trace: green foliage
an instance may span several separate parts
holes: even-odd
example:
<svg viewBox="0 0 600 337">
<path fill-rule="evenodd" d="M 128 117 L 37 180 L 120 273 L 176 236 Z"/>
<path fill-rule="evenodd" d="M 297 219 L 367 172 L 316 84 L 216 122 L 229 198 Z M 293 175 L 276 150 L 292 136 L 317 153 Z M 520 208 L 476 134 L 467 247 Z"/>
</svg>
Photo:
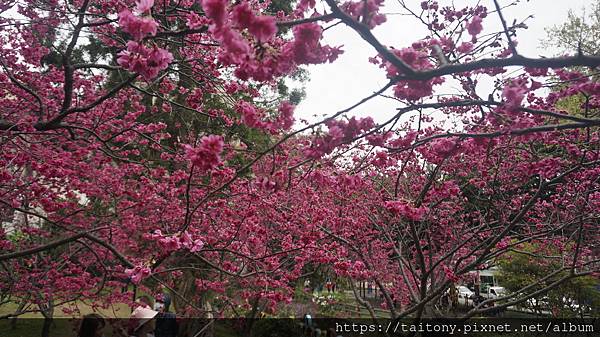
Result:
<svg viewBox="0 0 600 337">
<path fill-rule="evenodd" d="M 559 273 L 541 282 L 540 280 L 563 267 L 563 259 L 556 248 L 534 243 L 526 243 L 521 245 L 516 249 L 504 255 L 499 261 L 500 272 L 497 277 L 500 284 L 510 292 L 517 292 L 524 287 L 531 285 L 536 285 L 527 292 L 534 292 L 544 288 L 569 274 L 569 269 Z M 589 314 L 593 316 L 600 313 L 600 292 L 596 289 L 600 281 L 592 276 L 584 276 L 567 280 L 533 301 L 529 301 L 525 306 L 539 312 L 544 311 L 550 311 L 558 317 L 571 317 Z"/>
<path fill-rule="evenodd" d="M 561 48 L 563 52 L 572 52 L 579 49 L 585 54 L 596 55 L 600 54 L 600 40 L 598 40 L 597 35 L 600 30 L 600 0 L 596 0 L 594 4 L 589 8 L 585 10 L 579 15 L 570 10 L 568 14 L 567 22 L 547 29 L 548 38 L 543 42 L 547 46 L 553 46 Z"/>
<path fill-rule="evenodd" d="M 585 101 L 585 97 L 580 94 L 575 95 L 563 98 L 557 102 L 556 107 L 558 109 L 567 111 L 571 115 L 582 115 L 581 111 L 582 111 L 581 107 Z"/>
</svg>

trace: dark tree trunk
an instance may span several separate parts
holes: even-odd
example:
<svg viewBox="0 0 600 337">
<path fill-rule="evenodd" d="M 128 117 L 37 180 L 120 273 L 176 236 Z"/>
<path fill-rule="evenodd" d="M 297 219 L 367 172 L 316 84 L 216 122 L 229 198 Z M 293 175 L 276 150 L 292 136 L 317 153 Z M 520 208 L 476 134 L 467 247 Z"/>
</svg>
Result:
<svg viewBox="0 0 600 337">
<path fill-rule="evenodd" d="M 50 330 L 53 320 L 54 319 L 50 316 L 45 316 L 44 319 L 44 321 L 42 329 L 41 337 L 49 337 L 50 335 Z"/>
</svg>

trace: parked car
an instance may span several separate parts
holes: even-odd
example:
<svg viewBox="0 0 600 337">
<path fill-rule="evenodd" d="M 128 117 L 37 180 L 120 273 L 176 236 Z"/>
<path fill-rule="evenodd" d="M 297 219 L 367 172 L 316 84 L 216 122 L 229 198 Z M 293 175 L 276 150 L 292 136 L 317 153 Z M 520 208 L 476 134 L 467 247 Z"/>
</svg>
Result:
<svg viewBox="0 0 600 337">
<path fill-rule="evenodd" d="M 474 292 L 467 287 L 465 286 L 460 286 L 456 289 L 458 290 L 459 298 L 463 298 L 470 299 L 474 294 Z"/>
<path fill-rule="evenodd" d="M 486 292 L 481 295 L 487 299 L 493 299 L 505 296 L 507 292 L 505 288 L 504 287 L 496 286 L 492 286 L 488 288 Z"/>
<path fill-rule="evenodd" d="M 459 286 L 458 288 L 457 286 L 458 294 L 458 300 L 460 305 L 467 306 L 472 306 L 475 293 L 467 287 L 465 286 Z"/>
</svg>

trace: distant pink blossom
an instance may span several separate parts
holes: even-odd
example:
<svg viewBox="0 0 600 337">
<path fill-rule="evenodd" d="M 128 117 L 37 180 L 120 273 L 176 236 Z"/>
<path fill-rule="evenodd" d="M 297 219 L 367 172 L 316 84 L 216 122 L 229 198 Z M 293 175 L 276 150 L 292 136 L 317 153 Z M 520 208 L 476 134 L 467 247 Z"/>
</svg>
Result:
<svg viewBox="0 0 600 337">
<path fill-rule="evenodd" d="M 119 25 L 123 31 L 127 33 L 132 36 L 135 41 L 139 41 L 148 36 L 155 36 L 157 32 L 158 24 L 154 19 L 147 17 L 143 18 L 133 15 L 131 11 L 126 9 L 119 13 Z"/>
<path fill-rule="evenodd" d="M 241 116 L 241 121 L 246 125 L 250 127 L 257 128 L 263 127 L 264 124 L 260 117 L 260 113 L 258 109 L 251 104 L 245 101 L 241 101 L 236 105 L 236 110 Z"/>
<path fill-rule="evenodd" d="M 475 16 L 467 25 L 467 30 L 470 35 L 474 37 L 480 33 L 483 29 L 482 22 L 482 18 L 478 16 Z"/>
<path fill-rule="evenodd" d="M 275 22 L 275 18 L 271 16 L 259 16 L 254 19 L 252 23 L 248 28 L 248 30 L 258 41 L 263 42 L 267 41 L 274 37 L 277 31 L 277 27 Z"/>
<path fill-rule="evenodd" d="M 154 4 L 154 0 L 138 0 L 136 3 L 136 11 L 139 13 L 144 13 L 150 11 Z"/>
<path fill-rule="evenodd" d="M 402 216 L 410 220 L 415 221 L 420 221 L 428 210 L 426 207 L 414 207 L 404 201 L 386 201 L 385 204 L 386 209 L 394 214 Z"/>
<path fill-rule="evenodd" d="M 253 23 L 255 19 L 255 15 L 247 2 L 243 2 L 233 8 L 231 17 L 232 21 L 236 23 L 240 28 L 249 28 Z"/>
<path fill-rule="evenodd" d="M 171 53 L 164 49 L 156 47 L 148 48 L 134 41 L 129 41 L 127 44 L 127 49 L 119 53 L 118 56 L 117 63 L 125 69 L 140 74 L 147 80 L 155 78 L 161 70 L 165 70 L 172 61 L 173 59 Z"/>
<path fill-rule="evenodd" d="M 280 114 L 278 119 L 278 123 L 281 129 L 285 130 L 289 130 L 293 125 L 295 120 L 294 117 L 294 112 L 295 106 L 287 101 L 283 101 L 280 105 L 278 109 Z"/>
<path fill-rule="evenodd" d="M 224 147 L 224 143 L 221 136 L 213 135 L 203 137 L 200 141 L 200 145 L 195 148 L 189 145 L 185 145 L 184 147 L 187 159 L 195 165 L 202 171 L 209 171 L 216 168 L 217 166 L 221 164 L 221 158 L 220 156 Z"/>
<path fill-rule="evenodd" d="M 192 29 L 196 29 L 202 27 L 202 26 L 207 24 L 208 19 L 205 18 L 207 17 L 203 17 L 194 12 L 189 12 L 186 16 L 186 23 L 188 28 Z"/>
<path fill-rule="evenodd" d="M 519 81 L 514 81 L 516 82 L 512 82 L 505 86 L 502 92 L 502 97 L 504 98 L 504 102 L 507 107 L 513 110 L 521 106 L 522 102 L 525 97 L 528 88 L 520 83 Z"/>
<path fill-rule="evenodd" d="M 450 154 L 454 150 L 456 146 L 456 142 L 450 139 L 446 138 L 440 138 L 442 139 L 438 139 L 431 142 L 432 150 L 438 155 L 444 157 Z"/>
<path fill-rule="evenodd" d="M 215 25 L 220 26 L 224 24 L 227 16 L 227 0 L 202 0 L 201 3 L 202 7 L 206 14 L 206 16 L 213 20 Z"/>
<path fill-rule="evenodd" d="M 150 268 L 141 266 L 136 266 L 132 269 L 125 269 L 125 274 L 130 277 L 131 281 L 135 284 L 139 284 L 140 283 L 142 279 L 147 278 L 151 273 L 151 272 Z"/>
<path fill-rule="evenodd" d="M 461 53 L 468 53 L 472 51 L 474 46 L 473 47 L 473 43 L 469 42 L 464 42 L 457 47 L 457 51 Z"/>
</svg>

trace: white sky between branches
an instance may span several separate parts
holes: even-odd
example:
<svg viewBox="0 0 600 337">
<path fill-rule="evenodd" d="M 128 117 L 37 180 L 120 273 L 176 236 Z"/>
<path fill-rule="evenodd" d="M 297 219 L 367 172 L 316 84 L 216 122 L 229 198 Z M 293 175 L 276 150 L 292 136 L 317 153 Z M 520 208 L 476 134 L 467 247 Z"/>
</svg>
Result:
<svg viewBox="0 0 600 337">
<path fill-rule="evenodd" d="M 384 86 L 387 82 L 384 70 L 368 62 L 368 58 L 376 55 L 375 49 L 361 39 L 359 35 L 347 26 L 340 24 L 324 32 L 324 43 L 334 46 L 343 45 L 344 52 L 334 63 L 307 67 L 310 74 L 306 89 L 306 98 L 298 105 L 295 116 L 297 120 L 304 119 L 313 122 L 321 119 L 324 114 L 329 115 L 346 108 Z M 535 16 L 525 22 L 529 29 L 517 31 L 518 52 L 527 57 L 552 56 L 560 51 L 542 47 L 541 40 L 546 38 L 545 28 L 565 22 L 570 9 L 579 15 L 584 7 L 590 7 L 592 0 L 523 0 L 518 5 L 503 9 L 504 16 L 509 25 L 515 18 L 519 23 L 529 15 Z M 387 14 L 387 22 L 373 30 L 374 35 L 385 45 L 397 48 L 407 47 L 413 42 L 425 37 L 427 32 L 422 24 L 411 16 Z M 351 111 L 347 116 L 370 116 L 377 122 L 381 122 L 392 116 L 399 104 L 391 99 L 378 97 Z M 484 30 L 482 34 L 500 30 L 501 24 L 497 14 L 493 13 L 483 20 Z M 491 10 L 495 8 L 492 0 L 454 0 L 456 7 L 460 8 L 464 5 L 473 5 L 478 2 Z M 394 0 L 387 0 L 383 13 L 405 13 L 402 7 Z M 420 4 L 422 0 L 406 0 L 407 5 L 416 13 L 421 13 Z M 456 92 L 456 88 L 450 84 L 438 87 L 440 93 Z M 448 5 L 451 1 L 439 0 L 440 7 Z M 501 0 L 500 4 L 509 4 L 512 0 Z M 321 14 L 326 5 L 321 4 L 319 9 Z"/>
</svg>

